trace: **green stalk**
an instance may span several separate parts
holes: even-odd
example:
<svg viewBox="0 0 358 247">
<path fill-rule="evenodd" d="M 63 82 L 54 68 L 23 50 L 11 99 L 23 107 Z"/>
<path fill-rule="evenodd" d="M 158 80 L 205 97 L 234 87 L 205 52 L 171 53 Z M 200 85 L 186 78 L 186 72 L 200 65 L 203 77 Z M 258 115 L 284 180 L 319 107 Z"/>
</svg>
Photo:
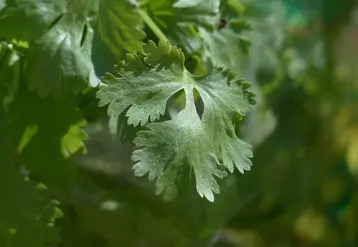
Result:
<svg viewBox="0 0 358 247">
<path fill-rule="evenodd" d="M 138 14 L 140 15 L 144 22 L 158 38 L 160 40 L 165 42 L 169 42 L 168 38 L 166 36 L 147 13 L 146 11 L 142 9 L 138 9 Z"/>
</svg>

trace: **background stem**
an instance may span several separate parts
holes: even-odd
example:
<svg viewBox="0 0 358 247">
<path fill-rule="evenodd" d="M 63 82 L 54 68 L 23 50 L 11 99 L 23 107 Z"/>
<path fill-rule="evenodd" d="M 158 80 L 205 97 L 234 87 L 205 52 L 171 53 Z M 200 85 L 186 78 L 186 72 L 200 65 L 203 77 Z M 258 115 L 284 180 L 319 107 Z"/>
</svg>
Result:
<svg viewBox="0 0 358 247">
<path fill-rule="evenodd" d="M 166 36 L 161 30 L 155 23 L 147 13 L 145 10 L 139 8 L 138 13 L 140 15 L 144 22 L 158 38 L 158 39 L 163 41 L 166 42 L 170 42 Z"/>
</svg>

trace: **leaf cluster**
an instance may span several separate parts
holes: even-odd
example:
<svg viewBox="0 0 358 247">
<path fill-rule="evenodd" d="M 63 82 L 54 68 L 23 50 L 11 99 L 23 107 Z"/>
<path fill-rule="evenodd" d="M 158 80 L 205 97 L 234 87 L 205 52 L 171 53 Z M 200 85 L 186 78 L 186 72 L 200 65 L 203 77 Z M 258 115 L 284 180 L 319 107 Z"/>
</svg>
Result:
<svg viewBox="0 0 358 247">
<path fill-rule="evenodd" d="M 115 121 L 121 138 L 132 141 L 136 149 L 132 155 L 134 174 L 140 176 L 148 174 L 149 180 L 155 180 L 157 194 L 163 193 L 165 199 L 174 199 L 182 177 L 186 174 L 194 175 L 197 193 L 212 202 L 215 194 L 220 192 L 218 179 L 224 178 L 236 169 L 242 173 L 251 168 L 253 155 L 251 145 L 238 138 L 237 126 L 255 103 L 254 94 L 248 90 L 251 84 L 230 70 L 234 62 L 226 63 L 222 52 L 216 53 L 216 49 L 222 45 L 219 40 L 226 40 L 232 45 L 236 55 L 247 51 L 249 44 L 240 34 L 250 26 L 239 17 L 243 10 L 238 1 L 226 1 L 212 0 L 207 1 L 165 0 L 143 1 L 123 0 L 65 0 L 55 1 L 18 0 L 0 2 L 0 126 L 4 136 L 0 143 L 0 152 L 2 159 L 0 190 L 5 202 L 0 209 L 0 245 L 11 246 L 44 246 L 56 244 L 58 240 L 58 229 L 52 225 L 60 213 L 50 197 L 61 198 L 77 181 L 78 170 L 72 159 L 86 153 L 85 139 L 91 139 L 84 131 L 87 121 L 108 120 L 102 113 L 106 111 L 111 121 Z M 107 66 L 104 71 L 111 71 L 99 79 L 102 60 L 111 60 L 118 65 L 113 72 Z M 44 196 L 36 190 L 35 184 L 45 184 L 51 195 Z M 111 56 L 103 57 L 94 51 L 104 51 Z M 227 26 L 219 27 L 220 19 L 225 19 Z"/>
</svg>

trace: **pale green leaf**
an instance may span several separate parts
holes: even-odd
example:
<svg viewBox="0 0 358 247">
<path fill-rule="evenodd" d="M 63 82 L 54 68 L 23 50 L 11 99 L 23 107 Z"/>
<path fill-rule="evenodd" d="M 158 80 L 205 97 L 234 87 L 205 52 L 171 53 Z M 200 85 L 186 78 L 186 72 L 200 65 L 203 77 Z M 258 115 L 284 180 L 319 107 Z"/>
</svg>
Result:
<svg viewBox="0 0 358 247">
<path fill-rule="evenodd" d="M 199 33 L 202 39 L 202 43 L 204 48 L 201 56 L 204 61 L 210 61 L 215 66 L 233 69 L 236 71 L 242 71 L 241 64 L 246 64 L 248 50 L 250 47 L 250 43 L 246 37 L 247 33 L 251 28 L 249 22 L 241 17 L 244 11 L 244 6 L 240 0 L 222 0 L 220 6 L 220 22 L 215 30 L 207 30 L 203 28 L 199 28 Z M 230 47 L 230 52 L 228 52 L 228 47 Z"/>
<path fill-rule="evenodd" d="M 173 6 L 176 7 L 180 8 L 187 7 L 191 7 L 202 3 L 207 0 L 177 0 L 174 4 Z"/>
<path fill-rule="evenodd" d="M 215 200 L 213 193 L 219 193 L 219 186 L 214 177 L 223 178 L 226 174 L 226 170 L 233 172 L 235 165 L 240 172 L 250 169 L 252 153 L 249 145 L 238 138 L 235 132 L 235 126 L 237 118 L 248 111 L 254 102 L 252 93 L 246 91 L 250 84 L 242 80 L 238 80 L 233 73 L 219 69 L 215 69 L 207 75 L 197 76 L 191 75 L 184 66 L 184 55 L 179 49 L 163 42 L 157 47 L 152 41 L 143 47 L 143 52 L 138 55 L 128 55 L 127 60 L 119 70 L 118 77 L 109 74 L 103 79 L 104 84 L 98 93 L 101 106 L 109 104 L 108 113 L 113 116 L 117 116 L 127 109 L 128 123 L 133 125 L 146 124 L 148 120 L 154 121 L 164 114 L 168 99 L 178 91 L 184 90 L 186 102 L 185 108 L 169 121 L 151 123 L 147 125 L 147 130 L 140 131 L 134 141 L 137 146 L 141 148 L 133 153 L 132 159 L 137 162 L 134 166 L 135 174 L 139 176 L 149 173 L 149 180 L 157 179 L 157 189 L 158 193 L 164 192 L 166 197 L 172 197 L 176 191 L 175 186 L 177 182 L 178 174 L 186 166 L 191 167 L 195 175 L 198 193 L 211 201 Z M 194 91 L 198 93 L 205 106 L 201 118 L 195 105 Z"/>
<path fill-rule="evenodd" d="M 237 65 L 245 62 L 250 44 L 243 32 L 249 29 L 249 25 L 246 21 L 239 19 L 235 19 L 230 21 L 229 21 L 223 29 L 217 30 L 210 32 L 202 28 L 199 31 L 205 45 L 205 55 L 210 59 L 214 66 L 218 66 L 226 68 L 234 68 L 238 69 Z M 230 52 L 227 51 L 228 47 L 230 47 Z"/>
</svg>

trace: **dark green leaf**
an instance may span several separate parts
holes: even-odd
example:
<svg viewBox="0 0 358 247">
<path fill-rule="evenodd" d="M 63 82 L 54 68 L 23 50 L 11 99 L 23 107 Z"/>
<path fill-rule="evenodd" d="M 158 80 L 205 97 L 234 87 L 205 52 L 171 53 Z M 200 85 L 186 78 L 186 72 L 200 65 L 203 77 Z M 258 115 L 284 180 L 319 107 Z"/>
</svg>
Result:
<svg viewBox="0 0 358 247">
<path fill-rule="evenodd" d="M 19 165 L 14 161 L 17 161 L 16 156 L 17 139 L 13 137 L 14 132 L 18 131 L 10 120 L 4 105 L 5 96 L 8 91 L 4 84 L 0 84 L 0 130 L 3 131 L 0 141 L 1 172 L 0 173 L 0 193 L 1 197 L 0 210 L 0 245 L 10 247 L 36 246 L 41 247 L 57 244 L 59 240 L 59 230 L 51 224 L 48 224 L 53 215 L 55 206 L 46 198 L 41 197 L 39 191 L 36 191 L 35 184 L 24 177 L 20 172 Z M 10 66 L 8 61 L 4 61 L 4 57 L 0 58 L 0 63 L 6 64 L 9 72 L 13 70 L 15 66 Z M 7 80 L 3 73 L 0 73 L 0 82 Z"/>
<path fill-rule="evenodd" d="M 118 58 L 122 58 L 124 52 L 136 52 L 140 50 L 142 45 L 142 41 L 145 37 L 145 33 L 140 28 L 142 24 L 139 16 L 136 12 L 138 7 L 136 1 L 124 0 L 120 1 L 116 0 L 105 0 L 100 2 L 99 6 L 98 25 L 98 30 L 102 39 L 110 49 Z"/>
<path fill-rule="evenodd" d="M 35 42 L 30 48 L 28 56 L 28 63 L 26 69 L 26 74 L 30 89 L 38 92 L 40 96 L 45 97 L 51 94 L 57 97 L 63 93 L 72 92 L 77 93 L 88 85 L 88 81 L 91 85 L 96 86 L 98 82 L 93 70 L 91 58 L 91 49 L 93 34 L 91 27 L 85 23 L 76 21 L 75 16 L 65 16 L 42 37 Z"/>
<path fill-rule="evenodd" d="M 51 25 L 53 23 L 66 11 L 67 0 L 50 1 L 44 0 L 12 0 L 5 1 L 5 6 L 0 13 L 0 38 L 5 38 L 10 41 L 14 39 L 31 41 L 39 37 L 45 33 Z"/>
<path fill-rule="evenodd" d="M 35 93 L 31 93 L 22 87 L 10 109 L 14 126 L 18 131 L 17 136 L 21 137 L 29 127 L 36 128 L 35 132 L 25 146 L 21 150 L 20 157 L 29 170 L 31 176 L 50 186 L 65 186 L 73 179 L 76 172 L 76 166 L 68 159 L 70 155 L 78 151 L 85 150 L 82 141 L 86 139 L 86 135 L 81 129 L 84 123 L 79 112 L 74 108 L 70 99 L 56 100 L 51 98 L 45 99 L 40 99 Z M 28 110 L 24 112 L 23 108 L 25 104 Z"/>
</svg>

